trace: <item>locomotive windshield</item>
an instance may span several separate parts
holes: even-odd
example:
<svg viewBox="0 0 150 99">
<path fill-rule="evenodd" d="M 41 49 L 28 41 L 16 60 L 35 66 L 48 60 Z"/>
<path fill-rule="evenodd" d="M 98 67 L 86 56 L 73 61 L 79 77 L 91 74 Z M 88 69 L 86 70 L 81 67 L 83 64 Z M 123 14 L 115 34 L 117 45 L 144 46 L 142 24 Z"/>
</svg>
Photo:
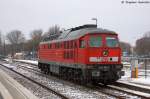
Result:
<svg viewBox="0 0 150 99">
<path fill-rule="evenodd" d="M 96 37 L 93 36 L 91 38 L 90 36 L 89 46 L 92 47 L 98 47 L 102 46 L 102 38 L 98 36 L 99 37 L 94 36 Z"/>
<path fill-rule="evenodd" d="M 106 45 L 109 47 L 118 47 L 119 43 L 118 45 L 118 40 L 114 37 L 106 37 Z"/>
</svg>

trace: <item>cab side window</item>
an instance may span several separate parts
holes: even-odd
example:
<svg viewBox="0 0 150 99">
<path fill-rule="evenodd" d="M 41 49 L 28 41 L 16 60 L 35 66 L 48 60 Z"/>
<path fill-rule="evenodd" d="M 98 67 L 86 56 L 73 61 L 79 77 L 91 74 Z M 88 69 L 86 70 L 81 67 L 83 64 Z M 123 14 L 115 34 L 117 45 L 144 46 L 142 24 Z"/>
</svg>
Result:
<svg viewBox="0 0 150 99">
<path fill-rule="evenodd" d="M 80 40 L 80 46 L 78 47 L 83 48 L 87 47 L 86 46 L 86 44 L 85 40 Z"/>
</svg>

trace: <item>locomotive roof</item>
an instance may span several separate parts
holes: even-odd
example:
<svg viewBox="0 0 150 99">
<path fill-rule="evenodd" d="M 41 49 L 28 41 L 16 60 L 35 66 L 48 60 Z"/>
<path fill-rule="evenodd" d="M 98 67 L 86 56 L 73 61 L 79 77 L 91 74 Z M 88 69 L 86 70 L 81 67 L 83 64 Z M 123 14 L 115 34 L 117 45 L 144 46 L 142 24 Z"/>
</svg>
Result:
<svg viewBox="0 0 150 99">
<path fill-rule="evenodd" d="M 50 41 L 41 42 L 40 44 L 48 43 L 59 42 L 64 41 L 77 39 L 87 34 L 103 33 L 113 34 L 117 34 L 113 31 L 111 31 L 106 29 L 91 27 L 90 29 L 89 27 L 87 28 L 80 29 L 74 30 L 70 29 L 63 32 L 62 33 L 58 38 L 58 39 Z"/>
</svg>

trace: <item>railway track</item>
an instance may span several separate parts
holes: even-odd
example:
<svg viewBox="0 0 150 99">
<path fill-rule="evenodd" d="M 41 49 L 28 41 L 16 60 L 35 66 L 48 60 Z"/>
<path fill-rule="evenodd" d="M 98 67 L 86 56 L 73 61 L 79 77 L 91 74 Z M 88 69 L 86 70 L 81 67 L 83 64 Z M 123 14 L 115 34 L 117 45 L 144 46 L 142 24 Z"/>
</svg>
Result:
<svg viewBox="0 0 150 99">
<path fill-rule="evenodd" d="M 96 89 L 94 85 L 94 90 L 95 90 L 99 92 L 106 94 L 113 97 L 117 99 L 123 98 L 123 96 L 122 95 L 118 95 L 107 92 L 98 88 L 97 90 Z M 23 65 L 18 65 L 19 67 L 27 70 L 32 72 L 33 71 L 37 73 L 42 73 L 38 70 L 26 67 Z M 43 76 L 47 76 L 48 75 L 42 74 Z M 88 87 L 89 89 L 89 86 L 86 86 L 86 89 Z M 31 64 L 30 63 L 30 65 L 31 65 Z M 103 86 L 103 88 L 104 88 L 104 87 Z M 93 89 L 93 88 L 92 87 L 92 89 Z"/>
<path fill-rule="evenodd" d="M 17 68 L 22 68 L 34 71 L 42 73 L 41 72 L 38 68 L 30 68 L 25 66 L 27 65 L 22 65 L 18 64 Z"/>
<path fill-rule="evenodd" d="M 114 84 L 113 86 L 111 85 L 106 86 L 100 85 L 98 85 L 91 88 L 97 91 L 108 95 L 117 99 L 125 99 L 131 97 L 129 96 L 133 97 L 137 97 L 134 99 L 149 99 L 150 97 L 145 95 L 140 95 L 137 93 L 132 92 L 130 91 L 122 90 L 122 86 L 116 84 L 116 87 Z M 25 66 L 27 65 L 19 65 L 20 68 L 23 68 L 28 70 L 32 72 L 32 71 L 36 72 L 35 71 L 39 73 L 42 73 L 36 68 L 37 69 L 29 68 Z M 43 74 L 41 75 L 45 76 L 47 75 Z M 136 91 L 134 90 L 132 89 L 132 91 Z M 30 64 L 31 66 L 33 65 L 31 64 Z M 126 88 L 128 88 L 127 86 Z M 148 89 L 147 91 L 149 91 Z M 87 89 L 87 86 L 86 87 Z"/>
<path fill-rule="evenodd" d="M 54 90 L 49 88 L 49 87 L 46 86 L 28 77 L 14 70 L 7 67 L 2 64 L 0 64 L 2 66 L 5 68 L 6 68 L 15 73 L 23 77 L 24 78 L 25 78 L 30 81 L 36 84 L 50 92 L 56 95 L 62 99 L 69 99 L 69 98 L 65 96 L 62 94 L 61 94 Z"/>
<path fill-rule="evenodd" d="M 150 90 L 148 89 L 142 88 L 135 86 L 125 84 L 117 82 L 115 84 L 106 86 L 100 85 L 100 84 L 96 86 L 94 86 L 96 90 L 103 93 L 111 96 L 117 98 L 127 98 L 128 95 L 128 97 L 131 96 L 136 96 L 142 99 L 145 99 L 150 98 L 150 94 L 149 96 Z M 112 92 L 116 92 L 116 89 L 118 93 L 114 93 Z M 108 91 L 108 89 L 110 90 L 112 91 Z M 120 94 L 121 91 L 122 94 Z M 32 65 L 31 63 L 30 65 Z M 107 88 L 107 92 L 106 90 Z M 140 93 L 142 94 L 139 94 Z"/>
<path fill-rule="evenodd" d="M 117 85 L 117 86 L 112 85 L 108 85 L 104 87 L 105 86 L 99 85 L 95 86 L 96 88 L 102 91 L 105 90 L 104 92 L 107 92 L 105 93 L 110 94 L 114 96 L 115 97 L 117 97 L 123 99 L 128 99 L 134 97 L 134 99 L 150 99 L 150 94 L 149 93 L 139 92 L 141 91 L 130 90 L 128 89 Z"/>
<path fill-rule="evenodd" d="M 124 95 L 119 93 L 113 93 L 107 90 L 106 91 L 106 86 L 100 85 L 102 86 L 98 85 L 96 87 L 96 85 L 92 87 L 90 87 L 91 88 L 98 91 L 99 92 L 103 93 L 116 98 L 117 99 L 126 99 Z M 88 87 L 90 86 L 85 86 L 87 87 L 90 88 Z"/>
<path fill-rule="evenodd" d="M 56 82 L 57 82 L 57 80 L 59 81 L 58 78 L 57 79 L 55 79 L 56 77 L 52 78 L 49 76 L 48 75 L 44 74 L 41 72 L 38 71 L 39 70 L 31 69 L 31 68 L 28 68 L 29 66 L 28 67 L 25 67 L 25 65 L 22 65 L 18 63 L 18 64 L 15 65 L 20 67 L 18 69 L 25 69 L 25 71 L 29 71 L 29 72 L 32 72 L 33 75 L 33 71 L 36 75 L 40 75 L 41 77 L 46 77 L 46 79 L 55 79 Z M 107 94 L 100 93 L 98 92 L 98 93 L 94 93 L 94 91 L 91 91 L 91 89 L 90 90 L 91 91 L 90 93 L 91 94 L 91 92 L 92 92 L 92 95 L 93 93 L 96 94 L 96 98 L 95 99 L 107 99 L 107 98 L 103 98 L 104 97 L 106 96 L 106 97 L 112 97 L 111 99 L 114 99 L 115 97 L 112 96 Z M 71 85 L 72 86 L 73 85 L 76 90 L 77 89 L 76 86 L 85 87 L 81 89 L 82 90 L 84 91 L 84 88 L 88 91 L 89 89 L 87 89 L 86 87 L 78 85 L 74 83 L 71 83 L 65 80 L 61 79 L 61 81 L 64 84 L 68 86 L 69 85 L 70 86 Z M 80 96 L 79 97 L 82 97 L 84 93 L 82 94 L 82 91 L 81 91 L 81 93 L 79 92 Z M 75 99 L 77 98 L 77 99 L 82 99 L 82 98 L 78 98 L 78 96 L 77 97 L 75 97 Z M 84 99 L 88 99 L 84 97 Z M 102 98 L 98 98 L 98 97 L 102 97 Z M 56 88 L 57 88 L 57 85 L 56 85 Z M 72 92 L 69 93 L 72 94 Z M 69 98 L 71 97 L 72 98 L 70 95 Z M 37 78 L 35 77 L 35 79 Z M 60 86 L 59 88 L 61 88 Z M 80 90 L 80 88 L 78 90 Z M 108 98 L 108 99 L 110 99 L 110 98 Z M 31 78 L 33 78 L 31 77 Z M 67 96 L 68 97 L 68 95 Z M 31 66 L 32 67 L 32 66 Z M 34 77 L 34 76 L 33 77 Z M 47 82 L 48 82 L 48 81 Z M 59 90 L 58 90 L 59 91 Z M 88 92 L 89 93 L 89 92 Z M 73 97 L 74 98 L 74 97 Z"/>
<path fill-rule="evenodd" d="M 127 84 L 120 81 L 117 82 L 112 85 L 117 86 L 119 86 L 123 88 L 127 88 L 132 90 L 139 91 L 147 93 L 150 93 L 150 88 L 145 87 L 147 86 L 144 87 L 140 85 L 136 86 L 134 85 L 136 84 Z"/>
</svg>

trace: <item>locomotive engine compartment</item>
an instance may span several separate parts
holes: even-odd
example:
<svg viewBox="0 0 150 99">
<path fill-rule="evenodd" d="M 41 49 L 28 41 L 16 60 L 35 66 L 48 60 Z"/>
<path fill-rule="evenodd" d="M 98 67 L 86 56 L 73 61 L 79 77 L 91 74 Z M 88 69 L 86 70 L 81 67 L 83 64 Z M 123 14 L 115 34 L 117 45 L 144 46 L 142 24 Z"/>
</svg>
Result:
<svg viewBox="0 0 150 99">
<path fill-rule="evenodd" d="M 110 84 L 114 82 L 120 78 L 124 75 L 124 72 L 120 70 L 124 67 L 121 63 L 121 49 L 119 46 L 118 36 L 115 32 L 104 29 L 99 28 L 98 29 L 96 25 L 85 25 L 77 27 L 76 27 L 63 32 L 59 38 L 58 36 L 58 39 L 50 41 L 44 41 L 40 43 L 39 52 L 38 50 L 39 56 L 39 63 L 38 67 L 43 71 L 47 73 L 52 73 L 63 76 L 69 77 L 74 79 L 75 78 L 81 79 L 81 81 L 86 82 Z"/>
</svg>

